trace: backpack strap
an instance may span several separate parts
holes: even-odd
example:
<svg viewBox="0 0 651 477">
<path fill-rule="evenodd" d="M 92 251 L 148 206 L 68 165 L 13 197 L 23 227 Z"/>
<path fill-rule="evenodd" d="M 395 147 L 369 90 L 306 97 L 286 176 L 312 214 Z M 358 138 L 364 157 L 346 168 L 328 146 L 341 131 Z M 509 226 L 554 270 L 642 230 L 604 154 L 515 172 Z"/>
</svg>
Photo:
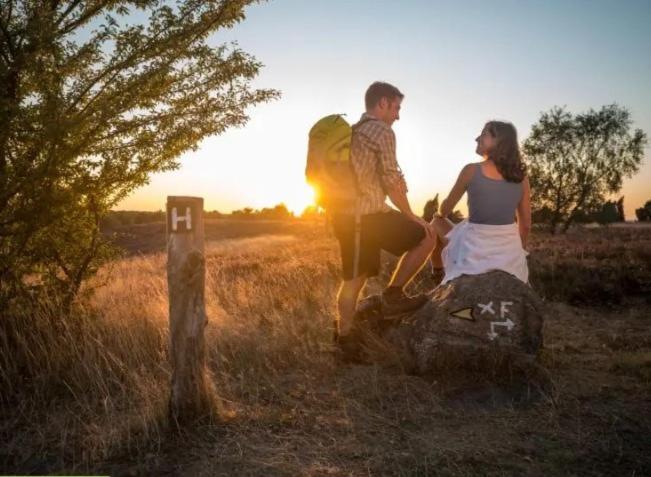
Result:
<svg viewBox="0 0 651 477">
<path fill-rule="evenodd" d="M 357 277 L 359 273 L 359 264 L 361 240 L 361 209 L 359 189 L 357 182 L 357 178 L 354 172 L 351 160 L 351 172 L 355 181 L 356 189 L 358 193 L 355 202 L 354 227 L 354 247 L 353 270 L 353 278 Z M 354 133 L 361 125 L 378 119 L 371 117 L 365 117 L 350 127 Z"/>
</svg>

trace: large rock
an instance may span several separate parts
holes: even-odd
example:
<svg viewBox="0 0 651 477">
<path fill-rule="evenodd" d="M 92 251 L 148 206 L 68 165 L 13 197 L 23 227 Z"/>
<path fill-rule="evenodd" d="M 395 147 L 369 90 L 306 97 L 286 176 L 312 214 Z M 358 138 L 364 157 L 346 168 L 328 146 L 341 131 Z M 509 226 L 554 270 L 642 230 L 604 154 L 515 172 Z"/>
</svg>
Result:
<svg viewBox="0 0 651 477">
<path fill-rule="evenodd" d="M 378 295 L 361 301 L 356 322 L 363 332 L 368 350 L 383 350 L 383 344 L 388 345 L 384 350 L 394 350 L 404 363 L 409 363 L 412 372 L 423 374 L 439 368 L 453 357 L 456 362 L 473 359 L 481 361 L 490 355 L 493 360 L 509 355 L 527 359 L 533 358 L 542 345 L 543 315 L 541 301 L 530 287 L 506 272 L 494 271 L 478 275 L 464 275 L 434 289 L 429 302 L 411 315 L 390 319 L 383 318 Z"/>
</svg>

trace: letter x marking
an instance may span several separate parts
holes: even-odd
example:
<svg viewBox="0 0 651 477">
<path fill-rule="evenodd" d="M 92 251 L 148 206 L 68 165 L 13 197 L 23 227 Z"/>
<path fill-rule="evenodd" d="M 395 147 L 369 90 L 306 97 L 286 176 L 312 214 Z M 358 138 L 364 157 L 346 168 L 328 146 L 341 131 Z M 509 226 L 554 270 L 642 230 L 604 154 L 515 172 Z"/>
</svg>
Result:
<svg viewBox="0 0 651 477">
<path fill-rule="evenodd" d="M 492 301 L 487 304 L 483 304 L 479 303 L 477 304 L 481 309 L 480 315 L 485 313 L 483 312 L 489 312 L 493 315 L 495 315 L 495 311 L 493 309 L 493 303 Z"/>
</svg>

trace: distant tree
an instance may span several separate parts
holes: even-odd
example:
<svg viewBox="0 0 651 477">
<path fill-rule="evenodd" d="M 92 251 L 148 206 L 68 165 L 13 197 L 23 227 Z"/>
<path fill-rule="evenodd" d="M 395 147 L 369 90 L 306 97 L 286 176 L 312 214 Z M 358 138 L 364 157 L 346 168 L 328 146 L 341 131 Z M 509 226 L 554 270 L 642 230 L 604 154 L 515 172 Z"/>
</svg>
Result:
<svg viewBox="0 0 651 477">
<path fill-rule="evenodd" d="M 294 217 L 291 211 L 290 212 L 284 203 L 280 203 L 272 208 L 264 208 L 258 212 L 258 218 L 264 219 L 275 220 L 283 220 L 288 219 Z"/>
<path fill-rule="evenodd" d="M 551 220 L 554 214 L 550 207 L 546 205 L 532 209 L 532 222 L 535 224 L 548 224 Z"/>
<path fill-rule="evenodd" d="M 602 224 L 607 224 L 621 221 L 618 207 L 616 202 L 612 201 L 608 201 L 602 205 L 600 210 L 594 215 L 595 220 Z"/>
<path fill-rule="evenodd" d="M 321 218 L 325 215 L 323 209 L 322 209 L 315 205 L 306 206 L 300 215 L 301 220 L 302 219 L 312 220 L 316 219 Z"/>
<path fill-rule="evenodd" d="M 527 161 L 532 193 L 532 205 L 534 210 L 548 210 L 546 216 L 550 231 L 554 233 L 561 223 L 565 232 L 580 211 L 594 209 L 605 201 L 605 195 L 620 191 L 624 177 L 630 177 L 639 170 L 647 138 L 645 133 L 638 129 L 631 131 L 630 113 L 624 108 L 614 104 L 602 107 L 599 111 L 591 110 L 583 114 L 573 115 L 558 106 L 543 114 L 522 146 Z"/>
<path fill-rule="evenodd" d="M 624 222 L 625 220 L 623 206 L 624 197 L 622 196 L 618 201 L 609 201 L 599 204 L 592 204 L 592 208 L 588 209 L 581 209 L 574 212 L 572 222 L 577 223 L 588 223 L 597 222 L 601 224 L 605 224 L 617 222 Z"/>
<path fill-rule="evenodd" d="M 128 225 L 154 223 L 159 222 L 161 223 L 165 221 L 165 214 L 162 210 L 154 211 L 142 211 L 120 210 L 109 210 L 101 217 L 100 226 L 101 230 L 105 231 L 114 229 L 117 227 Z"/>
<path fill-rule="evenodd" d="M 233 210 L 230 215 L 234 218 L 243 218 L 247 219 L 254 218 L 254 217 L 259 211 L 252 209 L 254 208 L 248 207 L 244 207 L 246 208 L 235 210 Z"/>
<path fill-rule="evenodd" d="M 26 275 L 31 283 L 53 282 L 71 299 L 83 281 L 109 253 L 99 231 L 101 220 L 108 210 L 149 179 L 151 173 L 176 169 L 180 154 L 195 149 L 202 139 L 245 124 L 249 107 L 279 96 L 277 91 L 249 87 L 262 65 L 235 45 L 209 46 L 206 40 L 215 30 L 232 27 L 244 19 L 244 8 L 255 0 L 186 1 L 144 0 L 77 0 L 45 1 L 3 0 L 0 6 L 0 307 L 26 287 Z M 147 19 L 141 24 L 126 16 L 135 11 L 145 12 Z"/>
<path fill-rule="evenodd" d="M 427 201 L 424 207 L 422 216 L 425 221 L 431 221 L 435 213 L 438 211 L 439 207 L 438 192 L 434 198 Z M 447 219 L 450 219 L 453 223 L 457 223 L 463 220 L 463 215 L 458 209 L 449 214 Z"/>
<path fill-rule="evenodd" d="M 651 221 L 651 200 L 648 200 L 642 208 L 639 208 L 635 211 L 637 219 L 642 222 L 645 221 Z"/>
<path fill-rule="evenodd" d="M 224 214 L 216 210 L 211 210 L 213 211 L 207 211 L 204 213 L 204 217 L 207 219 L 218 219 L 223 218 Z"/>
<path fill-rule="evenodd" d="M 624 196 L 623 196 L 616 202 L 617 210 L 617 221 L 620 222 L 625 222 L 624 203 Z"/>
</svg>

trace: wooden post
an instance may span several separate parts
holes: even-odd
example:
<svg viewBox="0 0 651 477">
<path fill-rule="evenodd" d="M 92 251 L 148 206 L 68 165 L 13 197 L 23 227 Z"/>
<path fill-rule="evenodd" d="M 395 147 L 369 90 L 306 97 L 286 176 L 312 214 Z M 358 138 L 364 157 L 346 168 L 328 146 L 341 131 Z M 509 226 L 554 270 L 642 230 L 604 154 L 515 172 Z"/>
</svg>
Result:
<svg viewBox="0 0 651 477">
<path fill-rule="evenodd" d="M 211 391 L 206 374 L 204 329 L 207 322 L 204 296 L 205 278 L 203 198 L 168 196 L 166 205 L 167 215 L 167 246 L 168 258 L 167 265 L 169 304 L 170 354 L 173 373 L 169 406 L 170 419 L 176 425 L 193 422 L 196 418 L 209 414 L 211 407 Z"/>
</svg>

